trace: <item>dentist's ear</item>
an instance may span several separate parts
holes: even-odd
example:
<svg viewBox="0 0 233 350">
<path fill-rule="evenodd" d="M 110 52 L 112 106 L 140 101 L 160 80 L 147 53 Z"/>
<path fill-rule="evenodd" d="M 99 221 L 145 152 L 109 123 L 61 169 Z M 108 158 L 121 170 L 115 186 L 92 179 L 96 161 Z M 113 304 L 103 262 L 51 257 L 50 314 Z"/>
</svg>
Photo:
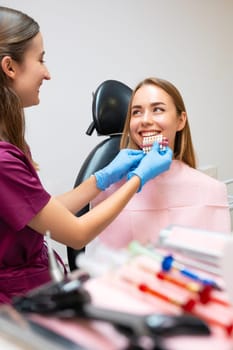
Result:
<svg viewBox="0 0 233 350">
<path fill-rule="evenodd" d="M 178 122 L 177 131 L 181 131 L 185 126 L 187 118 L 187 116 L 186 112 L 183 111 L 178 117 Z"/>
<path fill-rule="evenodd" d="M 9 56 L 4 56 L 1 61 L 1 67 L 3 71 L 9 78 L 14 79 L 15 75 L 15 67 L 14 60 Z"/>
</svg>

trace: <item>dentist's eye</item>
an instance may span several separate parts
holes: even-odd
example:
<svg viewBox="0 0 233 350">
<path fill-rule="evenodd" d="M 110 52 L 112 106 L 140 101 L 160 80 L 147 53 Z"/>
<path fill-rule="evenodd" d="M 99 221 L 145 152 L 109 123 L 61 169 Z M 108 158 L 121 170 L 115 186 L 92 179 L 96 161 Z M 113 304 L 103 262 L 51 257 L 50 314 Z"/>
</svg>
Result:
<svg viewBox="0 0 233 350">
<path fill-rule="evenodd" d="M 41 52 L 43 53 L 39 56 L 39 61 L 41 64 L 45 64 L 45 58 L 44 60 L 45 52 Z"/>
</svg>

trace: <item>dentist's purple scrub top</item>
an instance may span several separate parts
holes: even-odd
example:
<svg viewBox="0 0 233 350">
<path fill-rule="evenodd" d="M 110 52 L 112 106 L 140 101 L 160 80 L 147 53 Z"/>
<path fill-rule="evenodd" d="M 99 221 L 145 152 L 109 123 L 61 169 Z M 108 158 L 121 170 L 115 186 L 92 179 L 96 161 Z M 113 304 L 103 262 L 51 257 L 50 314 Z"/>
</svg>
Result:
<svg viewBox="0 0 233 350">
<path fill-rule="evenodd" d="M 27 226 L 30 220 L 48 203 L 50 196 L 44 189 L 35 170 L 30 162 L 20 149 L 7 142 L 0 142 L 0 303 L 10 303 L 13 296 L 23 294 L 31 289 L 49 281 L 48 262 L 47 248 L 44 243 L 44 237 Z"/>
</svg>

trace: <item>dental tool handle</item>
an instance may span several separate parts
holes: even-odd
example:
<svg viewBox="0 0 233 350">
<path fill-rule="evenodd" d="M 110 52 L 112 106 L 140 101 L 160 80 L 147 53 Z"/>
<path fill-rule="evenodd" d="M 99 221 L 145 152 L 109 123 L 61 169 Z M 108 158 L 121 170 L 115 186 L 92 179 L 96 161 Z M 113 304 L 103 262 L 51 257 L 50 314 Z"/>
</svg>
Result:
<svg viewBox="0 0 233 350">
<path fill-rule="evenodd" d="M 139 336 L 147 334 L 146 330 L 142 321 L 142 316 L 138 315 L 133 315 L 129 313 L 123 312 L 118 311 L 110 309 L 97 307 L 89 303 L 88 303 L 83 306 L 83 311 L 84 315 L 88 318 L 111 323 L 113 325 L 124 333 L 128 335 L 133 335 L 137 334 Z"/>
<path fill-rule="evenodd" d="M 152 314 L 144 315 L 134 314 L 99 308 L 89 304 L 83 306 L 84 315 L 89 318 L 109 322 L 128 336 L 132 335 L 140 337 L 141 336 L 149 336 L 155 339 L 158 337 L 163 336 L 191 334 L 208 335 L 210 334 L 210 330 L 206 323 L 196 316 L 190 315 L 174 315 Z"/>
</svg>

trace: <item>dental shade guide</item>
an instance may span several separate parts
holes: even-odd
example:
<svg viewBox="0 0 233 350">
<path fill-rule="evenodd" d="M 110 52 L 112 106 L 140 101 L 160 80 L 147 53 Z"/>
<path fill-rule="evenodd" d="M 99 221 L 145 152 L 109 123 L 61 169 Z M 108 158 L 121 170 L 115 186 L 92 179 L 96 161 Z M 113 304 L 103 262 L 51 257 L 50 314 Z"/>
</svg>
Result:
<svg viewBox="0 0 233 350">
<path fill-rule="evenodd" d="M 157 141 L 159 145 L 159 152 L 160 154 L 164 154 L 166 151 L 168 145 L 168 141 L 166 137 L 165 137 L 161 134 L 157 135 L 145 136 L 143 138 L 142 144 L 142 148 L 144 153 L 148 153 L 152 148 L 154 142 Z"/>
</svg>

